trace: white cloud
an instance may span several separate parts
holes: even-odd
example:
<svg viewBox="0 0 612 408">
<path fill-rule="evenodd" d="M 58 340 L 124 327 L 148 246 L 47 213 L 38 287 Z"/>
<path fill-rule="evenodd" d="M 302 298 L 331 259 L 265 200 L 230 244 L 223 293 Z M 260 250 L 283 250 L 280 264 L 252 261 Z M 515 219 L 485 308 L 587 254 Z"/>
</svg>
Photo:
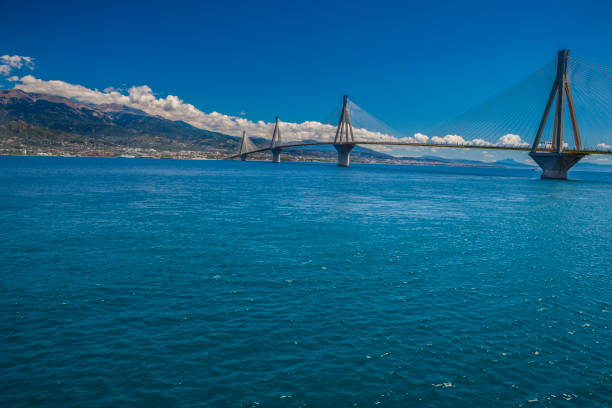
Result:
<svg viewBox="0 0 612 408">
<path fill-rule="evenodd" d="M 28 92 L 51 94 L 73 99 L 92 104 L 119 104 L 142 110 L 149 114 L 159 116 L 167 119 L 184 121 L 194 126 L 231 134 L 238 134 L 243 127 L 251 136 L 256 136 L 262 133 L 260 129 L 268 127 L 262 122 L 251 122 L 246 119 L 229 116 L 214 112 L 208 114 L 199 110 L 192 105 L 185 103 L 173 94 L 163 98 L 157 98 L 149 86 L 134 86 L 128 89 L 127 94 L 120 92 L 113 88 L 108 88 L 104 91 L 92 89 L 58 80 L 43 80 L 30 75 L 21 78 L 15 88 Z"/>
<path fill-rule="evenodd" d="M 612 146 L 609 145 L 605 143 L 602 143 L 595 145 L 599 148 L 605 150 L 611 150 L 612 148 Z"/>
<path fill-rule="evenodd" d="M 128 89 L 127 93 L 122 93 L 113 88 L 107 88 L 103 91 L 92 89 L 58 80 L 43 80 L 28 74 L 20 79 L 15 88 L 28 92 L 57 95 L 87 103 L 98 104 L 118 104 L 142 110 L 148 114 L 162 117 L 171 120 L 180 120 L 188 123 L 196 127 L 232 135 L 240 135 L 244 129 L 249 136 L 270 138 L 274 123 L 268 123 L 261 121 L 252 121 L 242 117 L 230 116 L 216 112 L 206 113 L 183 101 L 176 96 L 170 94 L 164 98 L 157 98 L 149 86 L 134 86 Z M 331 141 L 335 135 L 335 126 L 329 125 L 314 121 L 307 121 L 300 123 L 282 122 L 283 139 L 288 142 L 309 139 Z M 362 140 L 388 140 L 390 136 L 361 129 L 354 129 L 355 138 Z"/>
<path fill-rule="evenodd" d="M 437 144 L 444 144 L 463 145 L 467 144 L 465 140 L 461 136 L 457 135 L 447 135 L 443 137 L 435 136 L 431 137 L 431 142 Z"/>
<path fill-rule="evenodd" d="M 31 70 L 34 68 L 34 59 L 31 57 L 15 55 L 2 55 L 0 58 L 1 65 L 0 66 L 0 75 L 8 76 L 13 70 L 18 70 L 25 66 Z"/>
<path fill-rule="evenodd" d="M 195 127 L 237 136 L 241 135 L 243 130 L 251 137 L 269 138 L 273 128 L 273 122 L 253 121 L 246 118 L 226 115 L 216 112 L 206 113 L 172 95 L 159 99 L 148 86 L 133 86 L 125 93 L 113 87 L 106 88 L 102 91 L 58 80 L 44 80 L 28 75 L 21 78 L 8 78 L 17 82 L 15 88 L 28 92 L 56 95 L 92 104 L 118 104 L 141 110 L 149 114 L 175 121 L 179 120 L 190 124 Z M 442 144 L 488 146 L 528 146 L 519 135 L 505 134 L 494 143 L 479 139 L 467 140 L 459 135 L 434 136 L 430 137 L 421 133 L 416 133 L 411 137 L 396 137 L 385 133 L 372 131 L 360 128 L 354 128 L 355 141 L 375 141 Z M 287 143 L 305 140 L 334 141 L 336 126 L 313 121 L 307 121 L 300 123 L 281 122 L 283 139 Z"/>
<path fill-rule="evenodd" d="M 14 56 L 6 55 L 0 56 L 0 61 L 14 68 L 19 69 L 24 65 L 33 70 L 34 59 L 30 57 L 25 56 L 13 55 Z"/>
<path fill-rule="evenodd" d="M 497 142 L 490 142 L 480 138 L 468 140 L 459 135 L 447 135 L 443 137 L 435 136 L 431 137 L 431 143 L 438 144 L 464 145 L 475 146 L 480 146 L 487 147 L 485 146 L 514 147 L 526 147 L 530 145 L 527 142 L 523 141 L 519 135 L 513 134 L 505 134 L 499 138 Z"/>
<path fill-rule="evenodd" d="M 527 142 L 523 141 L 519 135 L 513 134 L 507 134 L 499 138 L 498 145 L 502 146 L 521 147 L 526 147 L 530 145 Z"/>
<path fill-rule="evenodd" d="M 123 90 L 124 89 L 113 87 L 112 86 L 104 89 L 105 94 L 106 93 L 109 93 L 114 91 L 118 92 L 122 92 Z"/>
<path fill-rule="evenodd" d="M 429 139 L 429 137 L 428 136 L 421 133 L 416 133 L 412 136 L 414 137 L 403 138 L 403 142 L 404 141 L 412 143 L 427 143 Z"/>
</svg>

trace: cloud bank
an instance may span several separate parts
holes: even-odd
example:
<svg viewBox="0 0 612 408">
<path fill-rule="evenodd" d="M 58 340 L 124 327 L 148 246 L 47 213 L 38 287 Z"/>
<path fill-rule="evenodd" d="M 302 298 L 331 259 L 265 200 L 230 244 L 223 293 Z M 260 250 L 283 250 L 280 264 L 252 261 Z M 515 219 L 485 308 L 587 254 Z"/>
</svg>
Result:
<svg viewBox="0 0 612 408">
<path fill-rule="evenodd" d="M 273 128 L 273 122 L 253 121 L 243 117 L 231 116 L 216 112 L 206 113 L 187 103 L 173 95 L 158 98 L 148 86 L 133 86 L 124 93 L 112 87 L 102 91 L 59 80 L 45 80 L 29 75 L 20 78 L 16 77 L 8 78 L 15 82 L 15 88 L 26 92 L 51 94 L 93 104 L 118 104 L 141 110 L 148 114 L 175 121 L 183 121 L 195 127 L 231 135 L 240 136 L 244 130 L 251 137 L 270 138 Z M 416 133 L 410 137 L 397 137 L 381 132 L 372 131 L 360 128 L 354 128 L 355 140 L 364 141 L 399 142 L 483 146 L 498 146 L 521 147 L 529 146 L 519 135 L 511 134 L 502 135 L 495 143 L 481 139 L 466 139 L 458 135 L 434 136 L 430 137 L 421 133 Z M 333 141 L 335 134 L 335 126 L 315 121 L 307 121 L 299 123 L 281 122 L 284 142 L 294 142 L 306 140 Z M 26 60 L 18 60 L 11 57 L 14 65 L 31 63 Z"/>
</svg>

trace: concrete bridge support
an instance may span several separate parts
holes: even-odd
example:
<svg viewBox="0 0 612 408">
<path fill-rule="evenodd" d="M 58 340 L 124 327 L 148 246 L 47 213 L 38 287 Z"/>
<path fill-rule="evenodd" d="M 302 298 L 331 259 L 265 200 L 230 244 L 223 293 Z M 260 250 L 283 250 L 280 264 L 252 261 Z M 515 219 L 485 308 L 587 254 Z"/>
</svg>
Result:
<svg viewBox="0 0 612 408">
<path fill-rule="evenodd" d="M 280 163 L 280 158 L 281 148 L 277 148 L 279 147 L 272 149 L 273 158 L 273 162 L 276 163 Z"/>
<path fill-rule="evenodd" d="M 557 153 L 553 152 L 549 153 L 541 152 L 531 152 L 530 155 L 535 162 L 541 167 L 542 171 L 541 177 L 545 179 L 557 179 L 566 180 L 569 169 L 585 156 L 585 154 L 577 154 Z"/>
<path fill-rule="evenodd" d="M 247 157 L 247 154 L 243 154 L 241 155 L 240 156 L 240 160 L 242 161 L 246 161 Z"/>
<path fill-rule="evenodd" d="M 569 50 L 560 50 L 558 54 L 557 67 L 557 74 L 546 105 L 530 154 L 533 159 L 542 169 L 542 178 L 551 179 L 567 179 L 567 173 L 570 168 L 586 155 L 582 153 L 564 153 L 564 110 L 566 99 L 574 137 L 575 149 L 581 151 L 582 147 L 579 129 L 569 80 L 568 81 Z M 555 99 L 556 103 L 551 144 L 550 148 L 541 148 L 540 143 L 547 120 Z"/>
<path fill-rule="evenodd" d="M 349 100 L 348 95 L 344 95 L 343 101 L 343 105 L 339 123 L 337 127 L 336 133 L 334 141 L 334 146 L 338 153 L 338 166 L 343 167 L 349 167 L 350 163 L 350 153 L 355 145 L 352 125 L 350 117 Z"/>
<path fill-rule="evenodd" d="M 333 144 L 338 153 L 338 166 L 343 167 L 350 167 L 350 151 L 354 148 L 355 144 Z"/>
</svg>

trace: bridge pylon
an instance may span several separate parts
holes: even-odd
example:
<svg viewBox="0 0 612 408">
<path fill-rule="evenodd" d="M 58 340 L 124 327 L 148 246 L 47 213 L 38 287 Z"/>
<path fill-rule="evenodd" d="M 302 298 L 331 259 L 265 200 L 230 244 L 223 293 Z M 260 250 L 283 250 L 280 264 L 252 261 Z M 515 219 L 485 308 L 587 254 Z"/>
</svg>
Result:
<svg viewBox="0 0 612 408">
<path fill-rule="evenodd" d="M 239 153 L 241 161 L 246 161 L 247 158 L 248 144 L 246 133 L 246 131 L 243 131 L 243 132 Z"/>
<path fill-rule="evenodd" d="M 274 129 L 272 137 L 271 145 L 270 145 L 273 156 L 273 163 L 280 163 L 280 157 L 281 149 L 280 145 L 282 145 L 282 141 L 280 129 L 279 124 L 279 118 L 280 117 L 276 116 Z"/>
<path fill-rule="evenodd" d="M 338 153 L 338 166 L 343 167 L 349 167 L 350 163 L 350 153 L 355 145 L 352 125 L 350 117 L 348 95 L 344 95 L 343 100 L 343 105 L 338 126 L 337 127 L 336 133 L 334 141 L 334 146 Z"/>
<path fill-rule="evenodd" d="M 558 53 L 556 77 L 543 114 L 530 154 L 533 159 L 542 169 L 542 178 L 555 179 L 567 179 L 567 171 L 587 154 L 581 153 L 582 148 L 578 123 L 576 117 L 570 83 L 568 79 L 569 50 L 560 50 Z M 571 153 L 563 152 L 563 130 L 565 98 L 567 102 L 569 114 L 571 120 L 575 146 L 575 151 Z M 553 126 L 552 142 L 549 148 L 539 149 L 541 139 L 553 102 L 556 98 L 555 116 Z"/>
</svg>

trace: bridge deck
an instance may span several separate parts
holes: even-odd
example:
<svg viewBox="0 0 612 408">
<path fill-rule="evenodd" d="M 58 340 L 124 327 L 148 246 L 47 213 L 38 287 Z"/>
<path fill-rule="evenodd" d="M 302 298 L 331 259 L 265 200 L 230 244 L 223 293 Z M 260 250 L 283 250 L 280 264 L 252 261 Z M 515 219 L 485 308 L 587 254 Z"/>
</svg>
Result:
<svg viewBox="0 0 612 408">
<path fill-rule="evenodd" d="M 531 151 L 530 147 L 496 146 L 474 145 L 463 145 L 445 144 L 423 143 L 395 142 L 368 141 L 360 142 L 338 143 L 330 142 L 316 142 L 294 143 L 266 147 L 249 151 L 244 153 L 229 156 L 228 159 L 236 158 L 245 155 L 272 150 L 275 148 L 287 148 L 307 146 L 332 145 L 336 144 L 359 145 L 381 145 L 400 146 L 423 147 L 433 147 L 456 148 L 471 149 L 498 150 L 521 151 Z M 563 153 L 570 154 L 612 154 L 612 151 L 580 150 L 563 150 Z M 551 150 L 539 150 L 537 151 L 545 152 Z"/>
</svg>

